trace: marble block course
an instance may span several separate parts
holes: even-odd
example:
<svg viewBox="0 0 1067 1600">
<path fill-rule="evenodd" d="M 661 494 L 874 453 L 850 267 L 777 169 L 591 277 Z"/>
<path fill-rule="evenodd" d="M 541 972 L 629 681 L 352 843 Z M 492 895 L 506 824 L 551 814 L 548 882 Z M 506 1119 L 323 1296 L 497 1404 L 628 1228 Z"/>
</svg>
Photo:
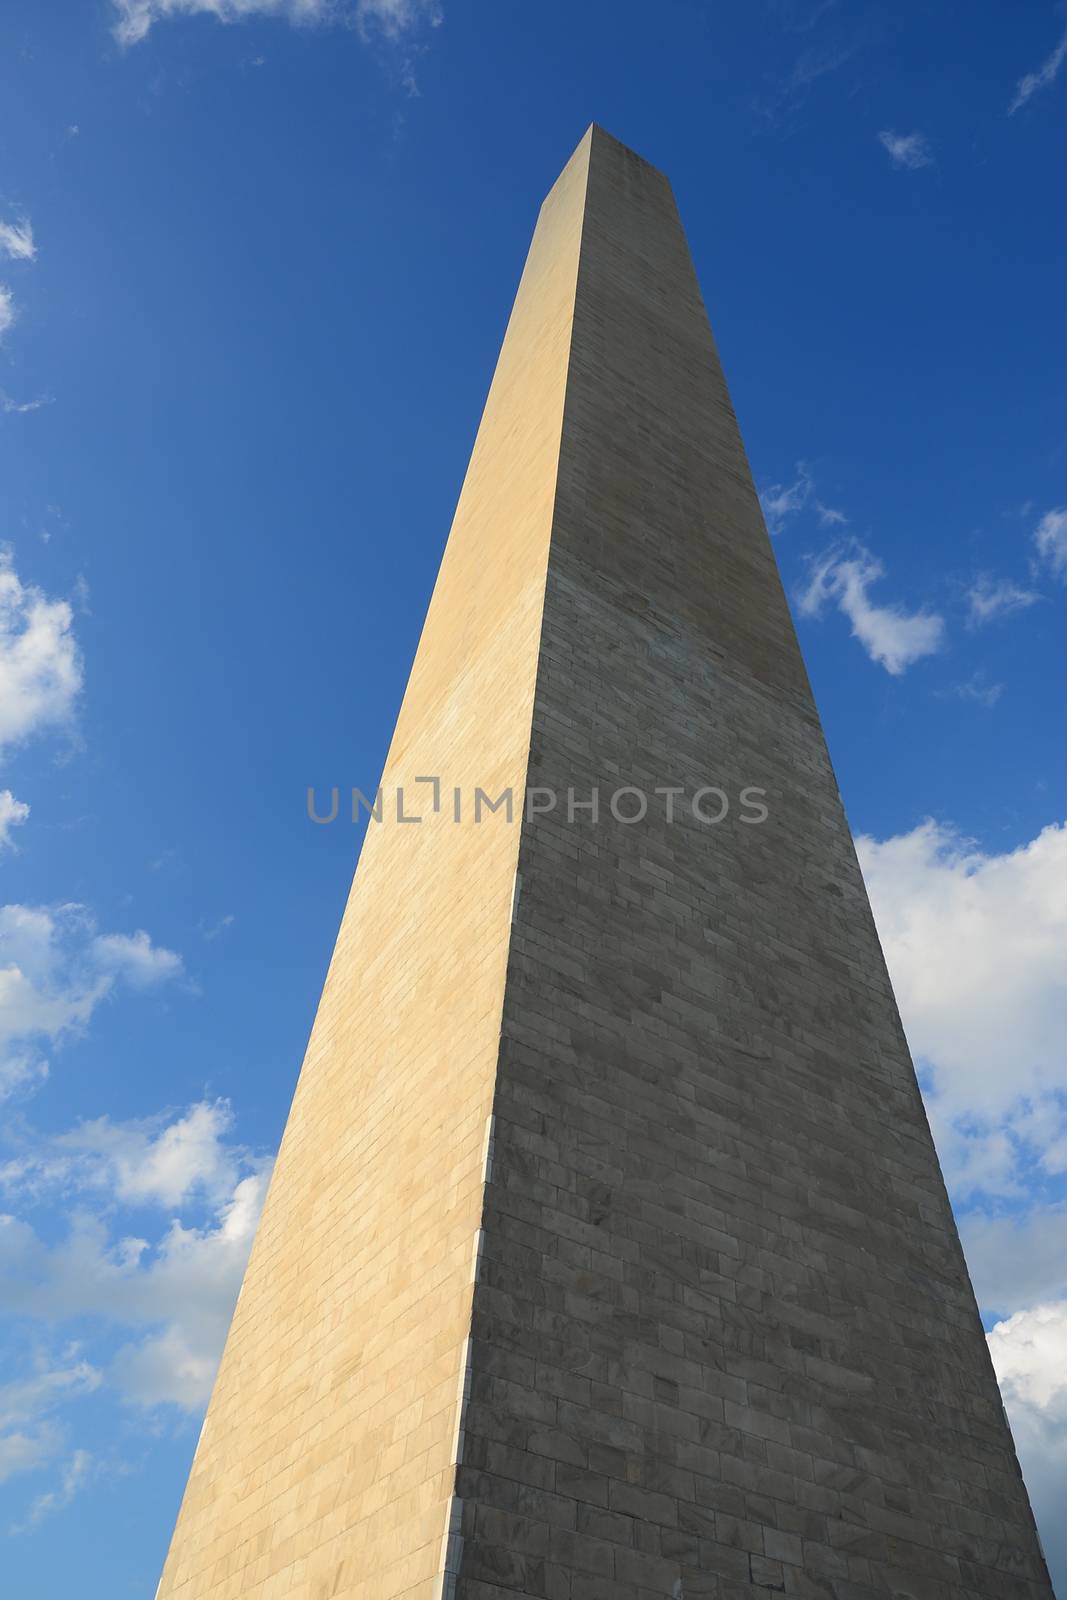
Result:
<svg viewBox="0 0 1067 1600">
<path fill-rule="evenodd" d="M 383 776 L 386 813 L 368 832 L 158 1594 L 164 1600 L 738 1600 L 1051 1600 L 1051 1588 L 826 746 L 669 183 L 657 170 L 593 126 L 543 203 Z M 445 794 L 514 791 L 513 816 L 431 809 L 431 775 Z M 624 785 L 651 797 L 640 820 L 620 822 L 606 803 Z M 689 798 L 712 785 L 734 802 L 718 825 L 695 813 Z M 387 799 L 398 787 L 423 797 L 421 825 L 398 824 Z M 745 822 L 736 797 L 762 789 L 767 818 Z M 557 793 L 559 804 L 522 805 L 526 791 Z M 599 788 L 600 817 L 579 807 Z"/>
</svg>

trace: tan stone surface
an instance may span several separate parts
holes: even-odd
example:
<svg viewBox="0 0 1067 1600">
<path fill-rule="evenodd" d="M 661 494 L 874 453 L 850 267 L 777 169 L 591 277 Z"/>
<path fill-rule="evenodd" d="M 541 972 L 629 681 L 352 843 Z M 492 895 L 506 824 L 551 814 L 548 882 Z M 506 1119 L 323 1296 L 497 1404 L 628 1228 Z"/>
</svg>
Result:
<svg viewBox="0 0 1067 1600">
<path fill-rule="evenodd" d="M 420 825 L 370 824 L 159 1591 L 161 1600 L 428 1598 L 439 1567 L 449 1502 L 461 1365 L 471 1312 L 473 1251 L 480 1220 L 485 1139 L 494 1082 L 519 831 L 499 814 L 455 824 L 447 807 L 449 789 L 523 790 L 562 416 L 589 140 L 584 141 L 544 204 L 504 342 L 384 774 L 385 795 L 405 784 L 407 813 L 429 811 L 430 789 L 413 779 L 440 775 L 445 809 Z"/>
</svg>

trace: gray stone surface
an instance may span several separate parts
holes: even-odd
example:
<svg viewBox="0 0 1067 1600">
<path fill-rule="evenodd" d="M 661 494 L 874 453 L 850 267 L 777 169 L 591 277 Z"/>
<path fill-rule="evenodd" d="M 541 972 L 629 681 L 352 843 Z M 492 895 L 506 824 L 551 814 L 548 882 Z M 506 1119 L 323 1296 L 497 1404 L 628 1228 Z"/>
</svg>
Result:
<svg viewBox="0 0 1067 1600">
<path fill-rule="evenodd" d="M 829 758 L 671 192 L 664 177 L 598 129 L 593 132 L 533 722 L 529 783 L 584 795 L 594 786 L 765 788 L 770 815 L 762 825 L 701 824 L 683 809 L 669 826 L 659 803 L 636 825 L 541 814 L 523 823 L 518 897 L 504 1000 L 492 1163 L 473 1311 L 470 1388 L 457 1481 L 463 1539 L 456 1593 L 463 1600 L 502 1600 L 517 1593 L 557 1600 L 737 1600 L 775 1591 L 806 1600 L 1047 1600 L 1052 1593 Z"/>
</svg>

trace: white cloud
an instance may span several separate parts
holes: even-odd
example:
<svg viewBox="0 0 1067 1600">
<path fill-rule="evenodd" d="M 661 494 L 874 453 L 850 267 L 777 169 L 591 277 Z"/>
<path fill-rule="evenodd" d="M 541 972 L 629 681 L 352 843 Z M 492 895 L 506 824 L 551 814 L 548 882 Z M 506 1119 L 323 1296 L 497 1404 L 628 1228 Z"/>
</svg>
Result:
<svg viewBox="0 0 1067 1600">
<path fill-rule="evenodd" d="M 4 285 L 0 283 L 0 338 L 11 328 L 15 320 L 15 310 L 11 291 Z"/>
<path fill-rule="evenodd" d="M 807 504 L 813 488 L 812 481 L 803 463 L 798 463 L 798 479 L 791 485 L 775 484 L 760 492 L 759 497 L 769 531 L 773 534 L 780 533 L 788 519 L 799 511 Z"/>
<path fill-rule="evenodd" d="M 946 1173 L 958 1197 L 972 1192 L 1019 1193 L 1022 1173 L 1058 1173 L 1067 1168 L 1067 826 L 1049 825 L 1031 842 L 1003 854 L 987 854 L 948 828 L 928 820 L 910 832 L 881 842 L 862 836 L 856 844 L 913 1056 L 928 1078 L 927 1102 Z"/>
<path fill-rule="evenodd" d="M 19 402 L 0 390 L 0 414 L 26 414 L 40 409 L 51 402 L 51 397 L 46 395 L 41 396 L 31 401 Z"/>
<path fill-rule="evenodd" d="M 87 1318 L 140 1333 L 117 1352 L 106 1373 L 128 1402 L 151 1407 L 167 1402 L 195 1412 L 206 1404 L 268 1182 L 264 1163 L 256 1163 L 256 1170 L 240 1178 L 203 1227 L 189 1227 L 176 1219 L 156 1245 L 140 1238 L 111 1236 L 101 1218 L 78 1213 L 65 1240 L 50 1246 L 26 1223 L 12 1216 L 0 1220 L 0 1272 L 5 1302 L 10 1312 L 55 1323 Z"/>
<path fill-rule="evenodd" d="M 8 1433 L 0 1433 L 0 1483 L 19 1474 L 36 1470 L 46 1464 L 54 1454 L 57 1447 L 57 1437 L 54 1429 L 40 1428 L 31 1433 L 18 1430 Z"/>
<path fill-rule="evenodd" d="M 915 170 L 933 165 L 933 158 L 926 136 L 918 132 L 907 135 L 899 135 L 889 130 L 883 130 L 878 135 L 879 141 L 888 153 L 893 167 Z"/>
<path fill-rule="evenodd" d="M 1036 591 L 1024 588 L 1008 578 L 995 578 L 986 572 L 978 575 L 967 593 L 969 609 L 969 619 L 973 625 L 980 625 L 1025 609 L 1037 602 L 1041 597 Z"/>
<path fill-rule="evenodd" d="M 1037 70 L 1024 75 L 1018 82 L 1015 95 L 1009 109 L 1009 115 L 1012 115 L 1028 102 L 1035 92 L 1052 84 L 1055 80 L 1067 57 L 1067 31 L 1065 31 L 1053 50 Z"/>
<path fill-rule="evenodd" d="M 27 1195 L 38 1202 L 56 1192 L 68 1199 L 82 1193 L 106 1194 L 119 1204 L 142 1206 L 151 1203 L 171 1210 L 196 1197 L 220 1205 L 234 1190 L 248 1153 L 227 1141 L 234 1121 L 227 1101 L 201 1102 L 169 1122 L 163 1117 L 117 1122 L 105 1116 L 83 1122 L 68 1132 L 48 1137 L 20 1135 L 13 1128 L 7 1140 L 14 1153 L 0 1167 L 0 1188 L 9 1195 Z"/>
<path fill-rule="evenodd" d="M 1004 687 L 1002 683 L 988 683 L 983 672 L 976 672 L 970 679 L 958 684 L 949 692 L 961 699 L 980 704 L 991 709 L 1000 699 Z"/>
<path fill-rule="evenodd" d="M 1067 1302 L 1061 1300 L 1024 1309 L 996 1325 L 988 1336 L 989 1349 L 1012 1426 L 1016 1445 L 1050 1566 L 1055 1571 L 1067 1563 L 1067 1533 L 1062 1510 L 1067 1501 Z"/>
<path fill-rule="evenodd" d="M 22 218 L 19 222 L 11 223 L 0 222 L 0 253 L 17 260 L 33 260 L 36 254 L 32 227 L 28 219 Z"/>
<path fill-rule="evenodd" d="M 775 484 L 760 492 L 759 497 L 768 529 L 772 535 L 781 534 L 790 518 L 809 507 L 813 510 L 822 526 L 844 525 L 848 520 L 843 513 L 822 503 L 816 496 L 814 480 L 805 462 L 798 462 L 796 466 L 797 478 L 791 485 Z"/>
<path fill-rule="evenodd" d="M 871 601 L 868 590 L 885 575 L 883 565 L 861 545 L 831 550 L 813 565 L 809 587 L 798 597 L 801 615 L 818 618 L 829 602 L 835 604 L 851 623 L 852 631 L 872 659 L 896 677 L 916 661 L 941 649 L 945 625 L 940 615 L 924 610 L 909 613 L 896 606 L 879 605 Z"/>
<path fill-rule="evenodd" d="M 1052 1566 L 1067 1567 L 1067 1366 L 1067 1203 L 1042 1204 L 1047 1179 L 1067 1169 L 1067 824 L 1048 827 L 1027 845 L 999 854 L 984 853 L 949 829 L 927 821 L 911 832 L 882 842 L 860 837 L 858 850 L 909 1041 L 926 1084 L 925 1096 L 939 1151 L 954 1197 L 1010 1195 L 1030 1205 L 1022 1216 L 971 1211 L 961 1217 L 961 1234 L 979 1303 L 1002 1318 L 988 1338 L 1035 1512 Z"/>
<path fill-rule="evenodd" d="M 147 932 L 142 929 L 131 935 L 115 934 L 99 936 L 93 939 L 92 950 L 93 959 L 100 968 L 122 976 L 135 988 L 142 989 L 150 987 L 178 975 L 182 967 L 181 957 L 175 952 L 153 944 Z"/>
<path fill-rule="evenodd" d="M 25 1378 L 0 1386 L 0 1482 L 18 1474 L 37 1470 L 51 1461 L 62 1448 L 63 1431 L 54 1418 L 55 1411 L 74 1398 L 93 1392 L 102 1382 L 102 1374 L 86 1361 L 82 1360 L 64 1367 L 41 1367 Z"/>
<path fill-rule="evenodd" d="M 140 989 L 180 974 L 182 961 L 175 953 L 153 945 L 143 931 L 133 936 L 98 936 L 92 915 L 82 906 L 38 907 L 11 904 L 0 907 L 0 1098 L 47 1076 L 49 1062 L 42 1052 L 45 1045 L 57 1045 L 84 1028 L 97 1005 L 111 992 L 118 979 Z"/>
<path fill-rule="evenodd" d="M 29 815 L 30 807 L 25 803 L 17 800 L 9 789 L 0 790 L 0 851 L 9 848 L 14 848 L 11 832 L 12 828 L 21 825 Z"/>
<path fill-rule="evenodd" d="M 83 679 L 81 657 L 72 630 L 73 612 L 68 602 L 50 599 L 37 587 L 23 584 L 12 567 L 10 552 L 0 552 L 0 753 L 46 727 L 69 726 Z"/>
<path fill-rule="evenodd" d="M 398 39 L 424 22 L 434 26 L 441 21 L 441 11 L 435 0 L 355 0 L 351 5 L 339 0 L 112 0 L 114 16 L 113 33 L 119 43 L 128 46 L 142 41 L 156 22 L 181 16 L 210 15 L 224 23 L 235 23 L 252 18 L 275 17 L 296 25 L 336 22 L 354 23 L 364 32 L 374 29 L 390 39 Z"/>
<path fill-rule="evenodd" d="M 58 1487 L 36 1497 L 32 1503 L 25 1523 L 14 1528 L 12 1532 L 22 1532 L 39 1524 L 45 1517 L 69 1504 L 88 1478 L 93 1462 L 91 1454 L 83 1449 L 76 1449 L 69 1458 L 62 1471 Z"/>
<path fill-rule="evenodd" d="M 1067 506 L 1050 510 L 1041 518 L 1034 535 L 1034 541 L 1039 554 L 1048 564 L 1054 574 L 1059 577 L 1067 577 Z"/>
<path fill-rule="evenodd" d="M 356 9 L 357 22 L 365 34 L 372 26 L 378 29 L 388 38 L 396 40 L 424 21 L 431 26 L 440 26 L 444 14 L 437 0 L 357 0 Z"/>
</svg>

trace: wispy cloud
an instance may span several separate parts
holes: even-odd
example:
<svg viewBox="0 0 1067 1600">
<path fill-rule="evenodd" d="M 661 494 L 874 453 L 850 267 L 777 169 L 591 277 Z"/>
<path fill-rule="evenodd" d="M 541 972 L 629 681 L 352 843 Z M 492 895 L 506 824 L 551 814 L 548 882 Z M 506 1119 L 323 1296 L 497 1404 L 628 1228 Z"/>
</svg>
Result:
<svg viewBox="0 0 1067 1600">
<path fill-rule="evenodd" d="M 435 27 L 441 20 L 441 9 L 435 0 L 341 0 L 112 0 L 114 38 L 123 46 L 131 46 L 143 40 L 157 22 L 182 16 L 209 15 L 224 23 L 235 23 L 254 18 L 275 17 L 296 25 L 343 23 L 356 27 L 366 37 L 373 33 L 397 41 L 424 23 Z"/>
<path fill-rule="evenodd" d="M 779 0 L 780 22 L 787 31 L 798 33 L 809 32 L 822 18 L 825 14 L 837 7 L 839 0 L 814 0 L 813 4 L 803 5 L 794 0 Z"/>
<path fill-rule="evenodd" d="M 813 563 L 809 584 L 799 597 L 799 609 L 802 616 L 819 617 L 831 603 L 850 621 L 853 635 L 862 644 L 869 657 L 894 676 L 899 676 L 913 663 L 940 650 L 944 640 L 945 625 L 942 616 L 925 609 L 909 612 L 896 605 L 880 605 L 871 599 L 870 589 L 886 576 L 883 564 L 861 545 L 855 543 L 830 550 Z"/>
<path fill-rule="evenodd" d="M 356 9 L 356 21 L 364 35 L 376 28 L 388 38 L 396 40 L 411 32 L 424 23 L 433 27 L 439 26 L 443 19 L 443 11 L 437 0 L 357 0 Z"/>
<path fill-rule="evenodd" d="M 0 414 L 26 414 L 37 410 L 51 403 L 51 396 L 43 395 L 31 401 L 23 402 L 16 401 L 4 392 L 0 390 Z"/>
<path fill-rule="evenodd" d="M 0 338 L 13 326 L 16 319 L 14 301 L 10 290 L 6 285 L 0 284 Z"/>
<path fill-rule="evenodd" d="M 761 491 L 759 497 L 768 529 L 773 536 L 783 532 L 788 521 L 797 514 L 809 508 L 814 512 L 821 526 L 843 526 L 848 521 L 844 513 L 823 503 L 816 494 L 814 480 L 805 462 L 796 463 L 797 478 L 791 485 L 774 484 Z"/>
<path fill-rule="evenodd" d="M 821 39 L 807 45 L 798 53 L 788 73 L 768 77 L 766 88 L 752 100 L 753 108 L 768 127 L 779 127 L 801 108 L 818 83 L 840 70 L 858 53 L 863 41 L 857 33 L 847 37 L 838 30 L 837 35 Z M 790 31 L 810 31 L 830 6 L 816 6 L 801 29 L 790 25 Z"/>
<path fill-rule="evenodd" d="M 980 573 L 966 592 L 971 625 L 979 626 L 1028 608 L 1042 598 L 1037 591 L 1025 588 L 1008 578 L 994 578 L 990 573 Z"/>
<path fill-rule="evenodd" d="M 34 1528 L 49 1515 L 68 1506 L 88 1479 L 93 1462 L 92 1454 L 84 1449 L 76 1449 L 66 1462 L 62 1470 L 58 1486 L 37 1496 L 32 1503 L 24 1523 L 14 1525 L 12 1533 L 22 1533 Z"/>
<path fill-rule="evenodd" d="M 1067 506 L 1050 510 L 1042 516 L 1034 533 L 1034 542 L 1039 555 L 1048 565 L 1056 577 L 1067 577 Z"/>
<path fill-rule="evenodd" d="M 23 1473 L 38 1471 L 61 1455 L 64 1442 L 64 1430 L 55 1413 L 75 1399 L 94 1392 L 102 1382 L 102 1373 L 85 1360 L 74 1360 L 68 1355 L 66 1364 L 41 1363 L 24 1377 L 9 1382 L 0 1387 L 0 1482 Z M 0 1217 L 0 1257 L 7 1242 L 7 1227 L 13 1219 Z M 56 1494 L 62 1496 L 65 1473 Z M 40 1515 L 52 1507 L 45 1505 Z"/>
<path fill-rule="evenodd" d="M 988 709 L 993 707 L 1001 697 L 1004 687 L 1003 683 L 988 683 L 983 672 L 977 672 L 969 679 L 956 685 L 949 693 L 962 700 L 982 705 Z"/>
<path fill-rule="evenodd" d="M 143 990 L 182 976 L 182 959 L 174 952 L 153 944 L 147 933 L 99 935 L 93 917 L 84 906 L 69 904 L 56 907 L 10 904 L 0 908 L 0 1097 L 35 1086 L 49 1074 L 47 1050 L 82 1032 L 96 1008 L 122 983 L 135 990 Z"/>
<path fill-rule="evenodd" d="M 1067 58 L 1067 29 L 1063 34 L 1049 55 L 1035 71 L 1026 74 L 1018 81 L 1014 97 L 1009 107 L 1008 115 L 1013 115 L 1025 105 L 1036 92 L 1053 84 Z"/>
<path fill-rule="evenodd" d="M 782 532 L 788 520 L 806 506 L 812 491 L 812 481 L 803 463 L 798 463 L 798 478 L 791 485 L 775 484 L 761 491 L 759 497 L 768 529 L 774 536 Z"/>
<path fill-rule="evenodd" d="M 934 159 L 926 136 L 917 131 L 907 135 L 900 135 L 890 130 L 884 130 L 878 133 L 878 140 L 887 152 L 894 167 L 911 170 L 916 170 L 933 165 Z"/>
<path fill-rule="evenodd" d="M 0 253 L 16 260 L 33 260 L 36 254 L 32 226 L 27 218 L 23 218 L 16 222 L 0 222 Z"/>
</svg>

